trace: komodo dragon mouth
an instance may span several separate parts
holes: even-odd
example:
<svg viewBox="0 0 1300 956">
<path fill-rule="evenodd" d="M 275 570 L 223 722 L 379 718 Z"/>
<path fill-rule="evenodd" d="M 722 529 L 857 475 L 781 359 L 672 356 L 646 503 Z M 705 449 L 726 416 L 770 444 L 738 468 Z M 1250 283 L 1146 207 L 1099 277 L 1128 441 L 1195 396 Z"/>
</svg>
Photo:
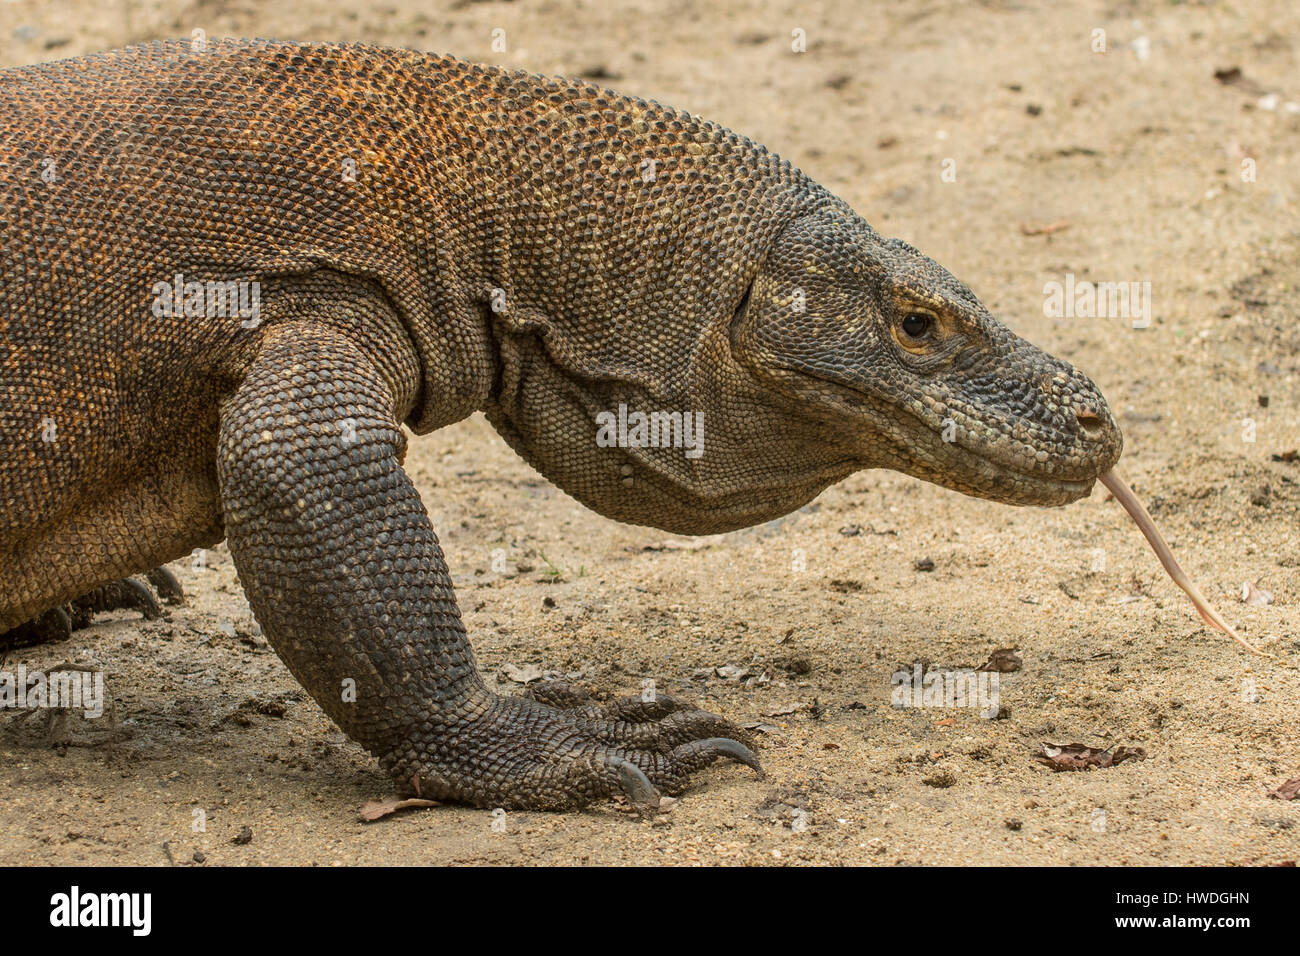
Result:
<svg viewBox="0 0 1300 956">
<path fill-rule="evenodd" d="M 906 414 L 915 426 L 902 429 L 908 440 L 894 444 L 891 449 L 891 468 L 975 497 L 993 498 L 1012 504 L 1051 506 L 1061 505 L 1089 496 L 1102 470 L 1094 467 L 1081 470 L 1077 476 L 1050 473 L 1026 467 L 1026 459 L 1001 452 L 1000 446 L 980 447 L 957 438 L 950 442 L 940 438 L 937 447 L 944 450 L 942 461 L 931 450 L 931 439 L 942 430 L 942 424 L 915 414 L 911 409 L 892 406 L 888 409 L 890 415 Z M 848 384 L 830 377 L 810 376 L 840 392 L 839 399 L 845 407 L 861 410 L 873 404 L 871 397 Z M 1000 478 L 1012 480 L 1024 494 L 1013 499 L 1003 499 L 986 491 L 986 483 Z M 953 455 L 951 449 L 957 447 L 967 454 Z M 806 375 L 802 371 L 787 369 L 793 375 Z"/>
</svg>

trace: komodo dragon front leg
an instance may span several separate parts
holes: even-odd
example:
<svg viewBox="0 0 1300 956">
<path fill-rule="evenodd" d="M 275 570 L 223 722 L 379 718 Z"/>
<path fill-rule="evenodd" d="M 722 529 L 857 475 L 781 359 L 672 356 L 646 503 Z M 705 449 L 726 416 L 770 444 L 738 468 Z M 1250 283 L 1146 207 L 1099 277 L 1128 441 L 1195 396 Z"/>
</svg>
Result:
<svg viewBox="0 0 1300 956">
<path fill-rule="evenodd" d="M 566 810 L 621 791 L 641 803 L 657 802 L 657 791 L 679 792 L 692 772 L 727 754 L 758 769 L 757 760 L 728 722 L 672 700 L 621 701 L 605 709 L 552 687 L 547 700 L 497 696 L 486 687 L 476 668 L 438 540 L 418 494 L 400 465 L 405 445 L 394 411 L 394 397 L 376 367 L 349 338 L 324 326 L 296 323 L 271 331 L 237 390 L 221 408 L 218 471 L 229 547 L 250 603 L 268 639 L 299 681 L 343 730 L 375 754 L 406 792 L 494 807 Z"/>
</svg>

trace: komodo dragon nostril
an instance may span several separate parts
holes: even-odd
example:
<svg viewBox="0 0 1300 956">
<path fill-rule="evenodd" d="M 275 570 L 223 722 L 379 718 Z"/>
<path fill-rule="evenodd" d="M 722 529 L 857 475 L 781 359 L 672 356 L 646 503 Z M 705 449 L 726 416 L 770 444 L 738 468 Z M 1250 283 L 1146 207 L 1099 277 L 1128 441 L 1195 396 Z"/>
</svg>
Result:
<svg viewBox="0 0 1300 956">
<path fill-rule="evenodd" d="M 1089 407 L 1084 407 L 1075 410 L 1077 421 L 1085 435 L 1090 438 L 1096 438 L 1102 434 L 1104 426 L 1103 419 L 1097 411 Z"/>
</svg>

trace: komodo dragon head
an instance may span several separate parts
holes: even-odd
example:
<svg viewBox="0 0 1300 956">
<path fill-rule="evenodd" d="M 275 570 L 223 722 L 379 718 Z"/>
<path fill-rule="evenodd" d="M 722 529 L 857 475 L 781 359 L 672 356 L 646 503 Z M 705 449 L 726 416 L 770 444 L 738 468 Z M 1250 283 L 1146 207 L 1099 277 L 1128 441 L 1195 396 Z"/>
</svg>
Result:
<svg viewBox="0 0 1300 956">
<path fill-rule="evenodd" d="M 1123 439 L 1097 386 L 1080 372 L 1015 335 L 995 319 L 968 288 L 939 265 L 902 240 L 883 238 L 847 207 L 829 207 L 793 222 L 776 240 L 731 331 L 734 358 L 775 395 L 786 398 L 788 414 L 841 436 L 862 467 L 888 467 L 973 496 L 1019 505 L 1061 505 L 1088 495 L 1096 479 L 1119 459 Z"/>
<path fill-rule="evenodd" d="M 826 199 L 789 217 L 754 256 L 751 269 L 728 283 L 724 306 L 696 323 L 654 321 L 603 366 L 591 357 L 596 348 L 560 347 L 568 330 L 551 327 L 545 362 L 536 350 L 514 353 L 513 401 L 489 410 L 489 418 L 520 453 L 560 487 L 608 517 L 685 534 L 713 533 L 753 525 L 794 511 L 829 485 L 860 469 L 889 468 L 977 497 L 1021 505 L 1062 505 L 1085 496 L 1121 455 L 1122 437 L 1098 388 L 1083 374 L 1010 332 L 949 272 L 901 240 L 884 238 L 840 200 Z M 702 425 L 702 441 L 693 455 L 663 442 L 639 445 L 630 426 L 617 445 L 596 442 L 598 415 L 610 421 L 621 403 L 626 413 L 691 412 Z"/>
</svg>

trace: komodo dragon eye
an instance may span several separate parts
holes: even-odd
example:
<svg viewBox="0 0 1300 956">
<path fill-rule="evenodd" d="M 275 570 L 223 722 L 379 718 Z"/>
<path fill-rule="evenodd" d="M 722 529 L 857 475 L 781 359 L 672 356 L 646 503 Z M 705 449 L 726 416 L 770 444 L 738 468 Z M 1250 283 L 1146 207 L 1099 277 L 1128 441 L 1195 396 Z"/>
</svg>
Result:
<svg viewBox="0 0 1300 956">
<path fill-rule="evenodd" d="M 933 319 L 929 314 L 914 312 L 906 315 L 903 319 L 901 325 L 903 333 L 910 338 L 920 340 L 926 337 L 932 327 Z"/>
<path fill-rule="evenodd" d="M 909 352 L 918 354 L 928 352 L 935 343 L 938 320 L 932 313 L 914 310 L 904 314 L 893 328 L 894 337 L 899 346 Z"/>
</svg>

